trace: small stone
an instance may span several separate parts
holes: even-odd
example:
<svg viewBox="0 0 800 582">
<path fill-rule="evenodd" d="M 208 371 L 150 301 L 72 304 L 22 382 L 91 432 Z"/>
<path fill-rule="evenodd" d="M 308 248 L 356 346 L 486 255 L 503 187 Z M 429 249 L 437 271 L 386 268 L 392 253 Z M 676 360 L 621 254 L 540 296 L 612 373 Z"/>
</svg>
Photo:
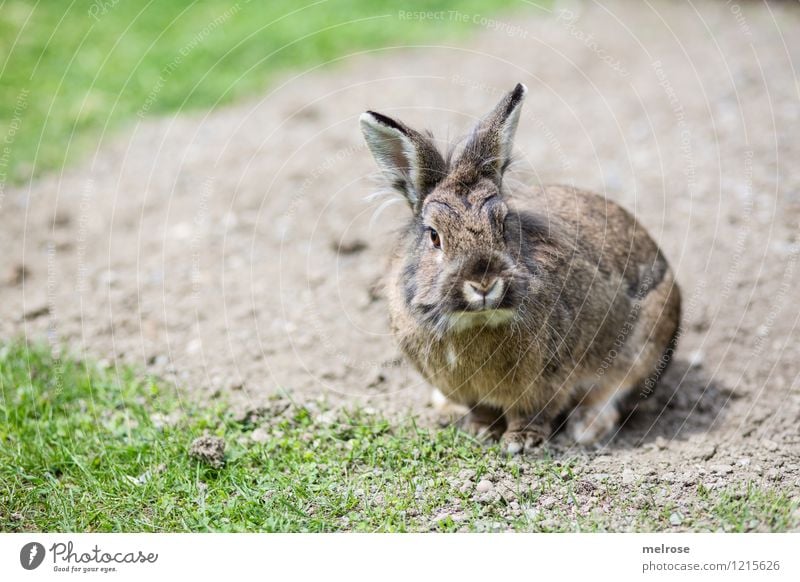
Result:
<svg viewBox="0 0 800 582">
<path fill-rule="evenodd" d="M 187 354 L 195 354 L 201 351 L 202 347 L 202 340 L 198 338 L 193 338 L 195 339 L 190 340 L 186 346 L 185 350 Z"/>
<path fill-rule="evenodd" d="M 169 363 L 169 359 L 166 355 L 162 354 L 153 354 L 148 358 L 147 363 L 148 365 L 156 367 L 165 367 Z"/>
<path fill-rule="evenodd" d="M 690 368 L 697 368 L 701 366 L 704 360 L 704 355 L 702 351 L 696 350 L 689 354 L 688 363 Z"/>
<path fill-rule="evenodd" d="M 669 443 L 668 442 L 664 437 L 660 436 L 658 436 L 655 440 L 655 444 L 658 449 L 660 450 L 664 450 L 668 447 Z"/>
<path fill-rule="evenodd" d="M 539 505 L 542 507 L 547 508 L 551 507 L 556 504 L 558 500 L 553 496 L 544 496 L 539 499 Z"/>
<path fill-rule="evenodd" d="M 224 463 L 225 442 L 221 437 L 205 436 L 196 438 L 192 443 L 189 450 L 189 456 L 216 468 L 222 467 Z"/>
<path fill-rule="evenodd" d="M 252 432 L 250 436 L 251 440 L 257 443 L 263 443 L 269 440 L 270 436 L 267 430 L 262 427 L 258 427 Z"/>
<path fill-rule="evenodd" d="M 337 416 L 336 411 L 332 410 L 329 410 L 317 416 L 317 421 L 319 424 L 328 426 L 334 424 L 336 420 Z"/>
<path fill-rule="evenodd" d="M 516 455 L 521 453 L 523 449 L 523 444 L 515 441 L 510 441 L 512 442 L 507 443 L 505 447 L 505 452 L 509 455 Z"/>
<path fill-rule="evenodd" d="M 728 464 L 719 464 L 711 467 L 712 472 L 720 474 L 728 474 L 733 473 L 733 467 Z"/>
<path fill-rule="evenodd" d="M 433 521 L 438 524 L 449 519 L 455 523 L 459 522 L 463 520 L 463 516 L 457 513 L 445 512 L 440 513 L 433 518 Z"/>
<path fill-rule="evenodd" d="M 492 491 L 494 487 L 493 483 L 487 479 L 483 479 L 476 485 L 476 491 L 479 493 L 486 493 Z"/>
<path fill-rule="evenodd" d="M 678 526 L 682 524 L 682 516 L 678 513 L 672 513 L 669 518 L 669 521 L 672 526 Z"/>
<path fill-rule="evenodd" d="M 475 470 L 471 469 L 462 469 L 458 474 L 458 478 L 465 480 L 469 480 L 474 478 L 476 474 Z"/>
<path fill-rule="evenodd" d="M 533 507 L 528 507 L 523 510 L 524 516 L 529 520 L 534 520 L 540 516 L 540 509 Z"/>
<path fill-rule="evenodd" d="M 782 479 L 782 475 L 780 470 L 776 468 L 772 468 L 767 471 L 766 476 L 767 478 L 771 480 L 778 481 Z"/>
<path fill-rule="evenodd" d="M 625 468 L 622 473 L 622 483 L 627 485 L 635 483 L 636 478 L 635 473 L 631 469 Z"/>
<path fill-rule="evenodd" d="M 777 443 L 771 440 L 764 440 L 762 443 L 765 449 L 771 452 L 774 452 L 778 450 L 779 446 Z"/>
<path fill-rule="evenodd" d="M 679 478 L 675 472 L 667 472 L 662 474 L 660 478 L 661 482 L 671 483 L 675 483 L 679 482 Z"/>
<path fill-rule="evenodd" d="M 749 466 L 752 460 L 748 457 L 742 457 L 744 458 L 740 458 L 737 462 L 738 465 L 744 467 Z"/>
<path fill-rule="evenodd" d="M 707 461 L 714 457 L 717 451 L 717 448 L 715 444 L 709 444 L 711 445 L 703 446 L 699 447 L 696 456 L 702 460 Z"/>
</svg>

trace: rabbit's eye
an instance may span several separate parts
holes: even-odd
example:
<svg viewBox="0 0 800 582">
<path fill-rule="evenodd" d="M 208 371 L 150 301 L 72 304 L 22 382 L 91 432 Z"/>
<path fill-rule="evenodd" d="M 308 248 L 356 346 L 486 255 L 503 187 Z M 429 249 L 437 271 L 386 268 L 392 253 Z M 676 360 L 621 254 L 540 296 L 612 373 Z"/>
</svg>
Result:
<svg viewBox="0 0 800 582">
<path fill-rule="evenodd" d="M 435 248 L 440 249 L 441 247 L 441 239 L 439 234 L 436 230 L 431 228 L 430 231 L 430 238 L 432 243 Z"/>
</svg>

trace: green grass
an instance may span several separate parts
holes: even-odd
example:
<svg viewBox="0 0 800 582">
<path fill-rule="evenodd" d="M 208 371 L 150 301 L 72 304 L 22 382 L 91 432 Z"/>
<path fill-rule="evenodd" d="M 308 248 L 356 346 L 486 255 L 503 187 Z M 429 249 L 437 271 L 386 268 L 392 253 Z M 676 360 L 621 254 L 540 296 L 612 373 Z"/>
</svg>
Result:
<svg viewBox="0 0 800 582">
<path fill-rule="evenodd" d="M 4 0 L 0 9 L 0 144 L 0 187 L 27 179 L 44 171 L 58 169 L 77 155 L 94 148 L 107 131 L 139 116 L 156 115 L 187 109 L 204 109 L 261 91 L 282 72 L 313 67 L 351 53 L 372 48 L 426 42 L 447 42 L 466 32 L 481 30 L 480 24 L 449 17 L 442 20 L 402 19 L 398 12 L 452 10 L 452 3 L 442 0 L 410 0 L 399 5 L 388 0 L 324 0 L 257 2 L 226 0 L 175 0 L 145 3 L 109 0 L 42 0 L 35 3 L 24 0 Z M 458 4 L 459 13 L 486 15 L 510 6 L 534 11 L 533 5 L 519 0 L 467 0 Z"/>
<path fill-rule="evenodd" d="M 0 531 L 483 531 L 487 530 L 562 531 L 669 530 L 670 505 L 652 501 L 659 487 L 642 488 L 640 499 L 620 493 L 614 484 L 593 485 L 568 461 L 510 459 L 456 431 L 419 429 L 411 420 L 393 423 L 366 412 L 343 413 L 333 417 L 278 399 L 257 418 L 237 419 L 221 405 L 207 409 L 184 401 L 171 389 L 126 369 L 103 369 L 68 358 L 54 358 L 46 348 L 13 344 L 0 348 Z M 791 527 L 794 508 L 784 493 L 749 486 L 737 491 L 710 492 L 700 488 L 680 510 L 686 527 L 701 531 L 785 530 Z M 193 439 L 205 434 L 221 437 L 227 442 L 226 462 L 219 469 L 187 455 Z M 493 499 L 476 498 L 474 486 L 484 475 L 506 484 Z M 252 439 L 257 427 L 264 439 Z M 590 500 L 590 509 L 579 507 Z"/>
</svg>

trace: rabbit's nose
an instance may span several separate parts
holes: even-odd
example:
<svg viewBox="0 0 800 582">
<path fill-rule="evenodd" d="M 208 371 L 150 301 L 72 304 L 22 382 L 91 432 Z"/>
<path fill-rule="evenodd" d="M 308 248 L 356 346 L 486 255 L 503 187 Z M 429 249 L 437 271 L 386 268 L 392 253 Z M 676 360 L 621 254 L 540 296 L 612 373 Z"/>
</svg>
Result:
<svg viewBox="0 0 800 582">
<path fill-rule="evenodd" d="M 502 283 L 499 278 L 494 278 L 484 282 L 470 281 L 466 281 L 463 287 L 464 295 L 469 304 L 490 307 L 495 303 L 502 293 Z"/>
</svg>

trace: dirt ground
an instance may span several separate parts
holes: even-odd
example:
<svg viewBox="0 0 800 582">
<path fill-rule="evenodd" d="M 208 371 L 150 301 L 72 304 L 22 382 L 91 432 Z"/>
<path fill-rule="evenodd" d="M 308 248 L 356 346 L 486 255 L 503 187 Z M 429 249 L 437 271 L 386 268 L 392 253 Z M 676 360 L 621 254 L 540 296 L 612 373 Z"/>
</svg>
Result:
<svg viewBox="0 0 800 582">
<path fill-rule="evenodd" d="M 519 161 L 509 183 L 569 183 L 601 192 L 632 210 L 660 243 L 676 272 L 684 296 L 684 329 L 676 359 L 655 395 L 609 444 L 596 452 L 576 449 L 561 435 L 551 445 L 554 455 L 579 456 L 578 468 L 587 475 L 606 476 L 626 487 L 641 479 L 719 487 L 751 480 L 798 494 L 800 490 L 800 340 L 798 298 L 800 243 L 800 98 L 796 65 L 800 62 L 800 6 L 792 2 L 602 2 L 602 6 L 559 3 L 550 13 L 506 15 L 493 22 L 477 17 L 476 34 L 460 44 L 390 48 L 352 56 L 283 79 L 265 96 L 236 106 L 135 123 L 125 134 L 109 137 L 78 166 L 7 191 L 2 201 L 0 329 L 3 338 L 22 336 L 64 343 L 71 351 L 113 363 L 126 362 L 175 382 L 188 399 L 224 397 L 240 408 L 257 408 L 282 390 L 298 403 L 369 407 L 391 417 L 413 414 L 424 424 L 435 424 L 429 388 L 402 359 L 388 332 L 386 305 L 378 287 L 393 234 L 410 212 L 400 204 L 375 215 L 380 203 L 364 201 L 376 189 L 374 164 L 362 141 L 356 119 L 367 108 L 389 113 L 445 139 L 457 137 L 518 81 L 530 87 L 516 141 Z M 413 19 L 393 18 L 392 26 L 414 26 Z"/>
</svg>

